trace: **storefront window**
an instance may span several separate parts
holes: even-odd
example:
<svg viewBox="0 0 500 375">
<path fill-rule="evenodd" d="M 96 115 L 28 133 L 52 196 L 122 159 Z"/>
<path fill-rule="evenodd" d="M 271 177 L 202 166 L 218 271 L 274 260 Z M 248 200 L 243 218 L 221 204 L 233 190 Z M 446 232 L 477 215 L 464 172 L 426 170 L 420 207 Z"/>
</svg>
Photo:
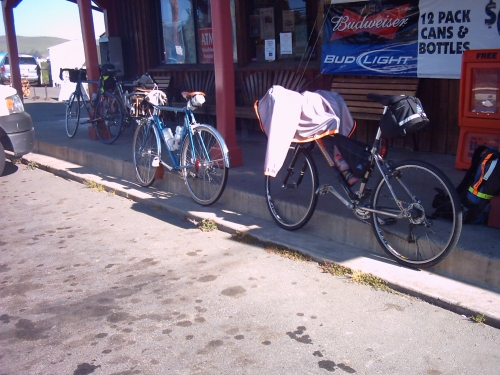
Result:
<svg viewBox="0 0 500 375">
<path fill-rule="evenodd" d="M 257 61 L 270 61 L 288 59 L 299 59 L 307 53 L 308 39 L 307 7 L 305 0 L 251 0 L 252 7 L 250 17 L 249 15 L 250 35 L 254 42 L 255 50 L 252 60 Z"/>
<path fill-rule="evenodd" d="M 161 4 L 164 50 L 164 63 L 169 64 L 200 63 L 214 63 L 212 28 L 211 7 L 210 0 L 161 0 Z M 235 37 L 234 38 L 235 23 L 234 0 L 231 0 L 231 9 L 233 36 L 233 56 L 236 56 Z"/>
</svg>

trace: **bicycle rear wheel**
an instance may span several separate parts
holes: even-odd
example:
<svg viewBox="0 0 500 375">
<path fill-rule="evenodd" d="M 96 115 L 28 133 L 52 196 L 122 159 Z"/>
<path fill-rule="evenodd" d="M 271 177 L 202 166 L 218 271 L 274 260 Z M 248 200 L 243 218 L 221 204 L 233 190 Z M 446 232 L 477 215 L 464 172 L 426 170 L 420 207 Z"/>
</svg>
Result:
<svg viewBox="0 0 500 375">
<path fill-rule="evenodd" d="M 183 175 L 188 189 L 191 196 L 198 204 L 206 206 L 213 204 L 219 199 L 225 188 L 228 177 L 228 169 L 225 164 L 224 153 L 227 149 L 226 145 L 221 143 L 221 139 L 213 128 L 205 125 L 198 125 L 192 128 L 192 144 L 188 135 L 186 136 L 182 146 L 181 161 L 181 165 L 191 167 L 183 169 Z"/>
<path fill-rule="evenodd" d="M 69 98 L 66 110 L 66 132 L 69 138 L 73 138 L 77 131 L 79 125 L 80 117 L 80 106 L 81 104 L 79 95 L 75 95 L 75 93 L 72 93 Z"/>
<path fill-rule="evenodd" d="M 115 95 L 109 92 L 104 92 L 98 101 L 95 111 L 95 120 L 93 124 L 96 130 L 97 135 L 102 142 L 106 144 L 111 144 L 115 142 L 121 133 L 123 125 L 123 111 L 121 103 Z"/>
<path fill-rule="evenodd" d="M 386 215 L 372 213 L 372 227 L 378 241 L 385 251 L 391 258 L 404 265 L 414 268 L 425 268 L 435 265 L 444 259 L 456 245 L 460 236 L 462 225 L 462 211 L 459 198 L 455 188 L 446 176 L 437 168 L 429 164 L 419 161 L 407 161 L 398 163 L 393 166 L 395 173 L 390 179 L 391 185 L 404 208 L 408 208 L 410 217 L 402 218 L 393 218 Z M 376 185 L 372 198 L 372 208 L 383 211 L 399 213 L 400 211 L 389 190 L 387 183 L 382 177 Z M 436 189 L 441 189 L 451 198 L 447 218 L 433 216 L 434 211 L 433 200 L 437 192 Z"/>
<path fill-rule="evenodd" d="M 156 167 L 153 167 L 153 161 L 157 156 L 159 160 L 161 147 L 159 134 L 154 124 L 153 120 L 140 122 L 134 134 L 133 143 L 133 161 L 137 179 L 140 185 L 146 187 L 150 186 L 154 182 Z"/>
<path fill-rule="evenodd" d="M 302 148 L 290 148 L 288 152 L 283 166 L 277 174 L 276 177 L 266 176 L 265 180 L 266 196 L 266 200 L 267 206 L 273 218 L 279 226 L 287 230 L 296 230 L 304 226 L 310 219 L 316 207 L 318 198 L 316 191 L 318 187 L 318 175 L 316 165 L 309 152 Z"/>
</svg>

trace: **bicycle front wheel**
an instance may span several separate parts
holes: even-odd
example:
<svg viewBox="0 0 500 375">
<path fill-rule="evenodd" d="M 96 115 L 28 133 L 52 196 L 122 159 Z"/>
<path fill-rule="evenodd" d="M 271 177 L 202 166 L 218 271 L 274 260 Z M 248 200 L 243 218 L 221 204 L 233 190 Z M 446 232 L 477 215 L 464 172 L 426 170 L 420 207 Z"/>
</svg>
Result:
<svg viewBox="0 0 500 375">
<path fill-rule="evenodd" d="M 77 131 L 79 125 L 80 117 L 80 97 L 74 93 L 72 93 L 69 98 L 66 110 L 66 132 L 69 138 L 73 138 Z"/>
<path fill-rule="evenodd" d="M 133 141 L 133 161 L 137 179 L 140 185 L 146 187 L 150 186 L 154 182 L 156 167 L 153 166 L 153 160 L 156 158 L 160 159 L 160 153 L 161 147 L 159 135 L 153 120 L 140 122 L 135 131 Z"/>
<path fill-rule="evenodd" d="M 225 163 L 224 153 L 227 147 L 221 143 L 220 139 L 212 128 L 204 125 L 199 125 L 192 128 L 192 144 L 188 134 L 183 143 L 181 157 L 181 165 L 186 166 L 183 170 L 183 175 L 188 189 L 191 196 L 198 204 L 206 206 L 213 204 L 219 199 L 225 188 L 228 177 L 228 169 Z"/>
<path fill-rule="evenodd" d="M 121 103 L 115 95 L 109 92 L 104 92 L 99 99 L 95 111 L 94 127 L 99 138 L 104 144 L 111 144 L 115 142 L 121 133 L 123 124 L 123 111 Z"/>
<path fill-rule="evenodd" d="M 459 198 L 455 188 L 446 176 L 437 168 L 429 164 L 418 161 L 408 161 L 398 163 L 393 166 L 394 174 L 389 177 L 389 181 L 403 209 L 409 214 L 401 219 L 378 213 L 372 213 L 372 227 L 378 241 L 385 251 L 391 258 L 404 265 L 414 268 L 425 268 L 435 265 L 444 259 L 457 244 L 462 229 L 462 211 Z M 376 185 L 372 198 L 372 208 L 383 212 L 401 213 L 400 209 L 396 203 L 385 180 L 381 178 Z M 432 215 L 437 207 L 433 207 L 433 200 L 437 193 L 436 189 L 440 189 L 450 197 L 449 208 L 444 215 Z"/>
<path fill-rule="evenodd" d="M 318 175 L 316 165 L 309 152 L 301 148 L 290 148 L 288 152 L 283 166 L 277 174 L 276 177 L 266 176 L 265 181 L 267 207 L 276 223 L 281 227 L 287 230 L 296 230 L 304 226 L 310 219 L 316 207 L 318 198 L 316 191 L 318 187 Z"/>
</svg>

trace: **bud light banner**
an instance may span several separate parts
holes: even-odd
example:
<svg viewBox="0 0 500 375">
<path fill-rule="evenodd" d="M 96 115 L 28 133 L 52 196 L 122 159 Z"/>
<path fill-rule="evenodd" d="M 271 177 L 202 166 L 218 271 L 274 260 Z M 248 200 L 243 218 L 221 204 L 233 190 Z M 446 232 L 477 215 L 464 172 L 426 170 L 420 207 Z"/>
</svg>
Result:
<svg viewBox="0 0 500 375">
<path fill-rule="evenodd" d="M 332 0 L 332 4 L 325 5 L 325 20 L 323 28 L 323 40 L 321 73 L 328 74 L 372 75 L 445 78 L 460 78 L 461 56 L 465 50 L 474 49 L 500 48 L 500 1 L 488 0 L 391 0 L 376 0 L 352 2 Z"/>
</svg>

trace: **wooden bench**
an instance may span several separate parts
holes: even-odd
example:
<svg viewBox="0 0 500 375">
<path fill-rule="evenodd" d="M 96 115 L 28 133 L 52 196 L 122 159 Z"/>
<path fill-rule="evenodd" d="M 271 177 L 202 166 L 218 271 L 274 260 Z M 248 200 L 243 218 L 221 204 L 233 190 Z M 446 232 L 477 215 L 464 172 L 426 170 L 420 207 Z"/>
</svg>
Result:
<svg viewBox="0 0 500 375">
<path fill-rule="evenodd" d="M 270 88 L 274 85 L 280 85 L 287 89 L 299 92 L 305 84 L 305 80 L 298 74 L 292 71 L 283 70 L 279 71 L 261 71 L 248 75 L 243 82 L 242 93 L 244 106 L 236 106 L 236 117 L 246 119 L 257 119 L 254 109 L 254 103 L 263 97 Z"/>
<path fill-rule="evenodd" d="M 379 121 L 384 109 L 379 103 L 371 101 L 366 98 L 366 94 L 371 93 L 376 93 L 384 95 L 396 95 L 400 94 L 416 96 L 418 91 L 419 83 L 419 78 L 393 77 L 357 76 L 334 76 L 331 83 L 331 90 L 340 94 L 343 98 L 353 118 L 357 120 Z M 413 139 L 415 150 L 418 149 L 414 133 Z"/>
<path fill-rule="evenodd" d="M 215 116 L 216 115 L 215 98 L 215 75 L 214 71 L 196 71 L 187 73 L 183 80 L 181 87 L 180 86 L 181 91 L 200 91 L 204 93 L 206 102 L 200 107 L 195 110 L 195 114 Z"/>
<path fill-rule="evenodd" d="M 170 86 L 172 78 L 170 74 L 165 74 L 167 75 L 152 75 L 152 77 L 158 87 L 158 89 L 164 91 L 167 95 L 168 97 L 168 90 Z M 153 87 L 152 83 L 145 88 L 152 89 Z"/>
</svg>

